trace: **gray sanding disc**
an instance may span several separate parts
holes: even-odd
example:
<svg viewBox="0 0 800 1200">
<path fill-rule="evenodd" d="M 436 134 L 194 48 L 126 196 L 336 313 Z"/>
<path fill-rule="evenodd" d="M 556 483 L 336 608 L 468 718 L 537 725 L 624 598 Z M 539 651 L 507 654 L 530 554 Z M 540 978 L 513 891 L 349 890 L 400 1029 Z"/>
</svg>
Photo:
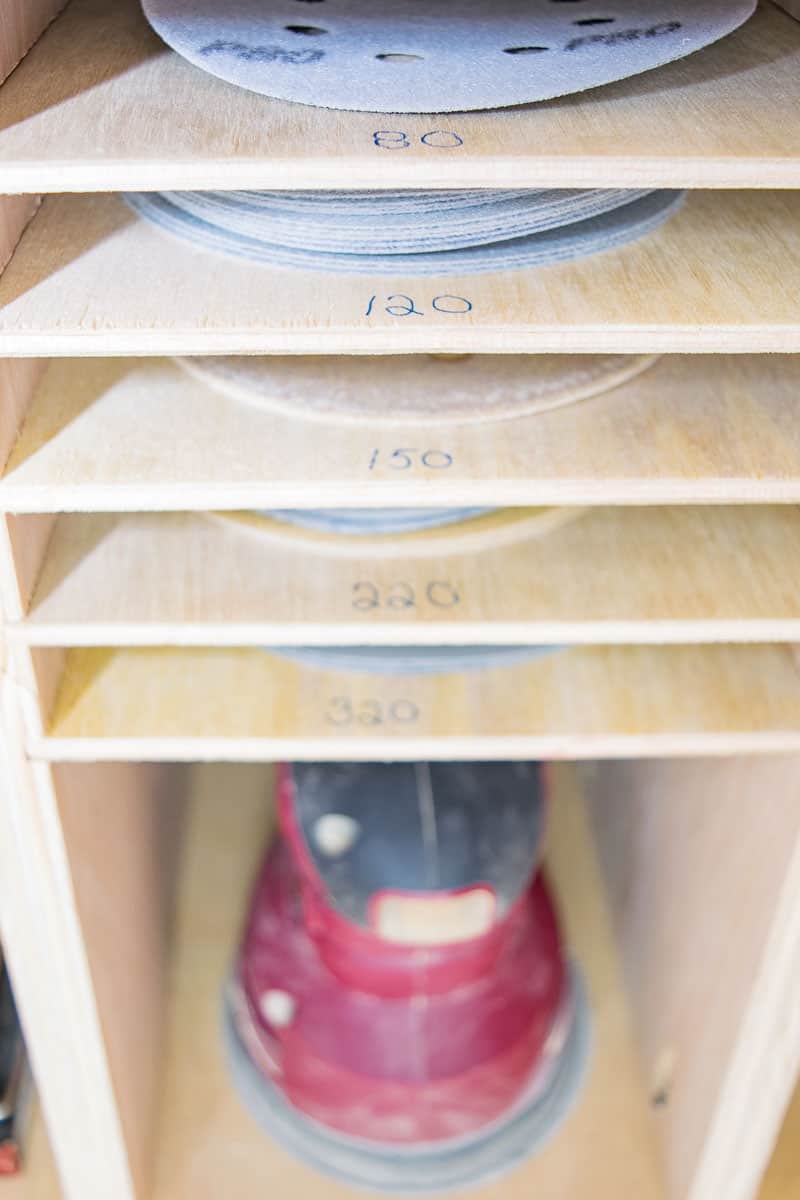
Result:
<svg viewBox="0 0 800 1200">
<path fill-rule="evenodd" d="M 337 646 L 264 648 L 277 655 L 314 668 L 358 674 L 395 676 L 436 675 L 488 670 L 519 665 L 557 652 L 563 648 L 558 646 L 508 645 L 480 645 L 446 646 Z"/>
<path fill-rule="evenodd" d="M 208 226 L 232 236 L 309 252 L 370 255 L 415 254 L 460 249 L 509 240 L 564 227 L 609 213 L 647 195 L 647 189 L 505 189 L 322 191 L 176 191 L 161 193 L 161 200 L 182 213 L 199 239 L 208 235 Z"/>
<path fill-rule="evenodd" d="M 293 236 L 289 245 L 281 241 L 281 229 L 269 234 L 270 222 L 263 222 L 257 237 L 253 228 L 241 233 L 236 201 L 226 201 L 223 193 L 214 193 L 215 203 L 198 214 L 193 193 L 133 193 L 126 196 L 127 203 L 144 219 L 204 249 L 217 251 L 273 267 L 364 274 L 429 276 L 450 273 L 496 272 L 557 264 L 626 245 L 654 231 L 678 210 L 686 193 L 673 190 L 630 193 L 636 198 L 586 217 L 583 204 L 571 210 L 566 224 L 509 238 L 502 223 L 497 225 L 497 241 L 485 227 L 476 243 L 466 234 L 456 248 L 431 250 L 424 236 L 411 243 L 400 239 L 390 251 L 373 252 L 365 235 L 366 221 L 345 252 L 313 245 L 326 220 L 323 206 L 319 208 L 314 219 L 302 219 L 295 230 L 303 230 L 305 237 Z M 368 196 L 373 218 L 371 229 L 377 234 L 389 222 L 381 193 L 353 194 L 360 199 Z M 530 207 L 535 216 L 540 202 L 541 193 L 533 192 Z M 593 190 L 586 191 L 586 206 L 591 205 Z M 454 227 L 458 226 L 459 214 L 453 214 Z M 418 220 L 423 228 L 424 214 Z"/>
<path fill-rule="evenodd" d="M 586 987 L 577 965 L 570 965 L 569 1003 L 564 1015 L 558 1053 L 533 1072 L 527 1087 L 509 1112 L 482 1131 L 468 1138 L 457 1138 L 440 1145 L 424 1143 L 409 1147 L 388 1146 L 340 1135 L 294 1108 L 273 1081 L 261 1071 L 248 1048 L 247 1029 L 239 988 L 233 983 L 226 987 L 223 1002 L 223 1035 L 230 1075 L 243 1104 L 267 1134 L 297 1158 L 316 1169 L 355 1188 L 396 1195 L 439 1195 L 456 1190 L 472 1189 L 498 1179 L 537 1153 L 569 1117 L 583 1091 L 591 1058 L 592 1024 Z"/>
<path fill-rule="evenodd" d="M 302 0 L 143 0 L 144 11 L 152 26 L 167 43 L 196 66 L 234 84 L 274 97 L 323 107 L 389 113 L 467 111 L 517 105 L 578 92 L 646 71 L 699 50 L 733 31 L 754 12 L 755 0 L 492 0 Z"/>
<path fill-rule="evenodd" d="M 432 521 L 425 521 L 418 510 L 396 510 L 392 532 L 382 532 L 367 528 L 370 510 L 366 510 L 357 532 L 332 528 L 337 520 L 325 522 L 325 510 L 312 510 L 308 518 L 294 522 L 257 511 L 206 513 L 206 520 L 224 523 L 230 530 L 258 541 L 263 546 L 274 545 L 306 555 L 361 560 L 370 559 L 418 559 L 491 552 L 535 538 L 549 537 L 569 522 L 580 518 L 585 509 L 559 506 L 492 509 L 464 520 L 461 512 L 455 520 L 441 519 L 441 509 Z M 326 510 L 342 517 L 348 510 Z M 398 529 L 405 519 L 406 530 Z M 352 520 L 359 520 L 350 510 Z"/>
<path fill-rule="evenodd" d="M 608 392 L 649 368 L 657 359 L 653 356 L 621 355 L 583 355 L 347 356 L 306 356 L 206 357 L 177 360 L 182 367 L 214 389 L 271 412 L 335 423 L 378 421 L 383 425 L 496 421 L 540 413 Z"/>
<path fill-rule="evenodd" d="M 487 508 L 377 508 L 351 509 L 343 508 L 307 509 L 255 510 L 257 514 L 285 522 L 297 527 L 325 533 L 339 534 L 358 538 L 379 535 L 397 535 L 444 527 L 486 515 L 494 510 Z"/>
</svg>

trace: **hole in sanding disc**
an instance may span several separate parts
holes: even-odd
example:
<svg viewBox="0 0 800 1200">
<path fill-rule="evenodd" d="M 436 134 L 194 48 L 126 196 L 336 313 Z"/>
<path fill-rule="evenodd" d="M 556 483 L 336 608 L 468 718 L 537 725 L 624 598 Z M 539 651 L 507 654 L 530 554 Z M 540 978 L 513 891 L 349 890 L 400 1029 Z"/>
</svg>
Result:
<svg viewBox="0 0 800 1200">
<path fill-rule="evenodd" d="M 404 53 L 380 53 L 375 56 L 378 60 L 394 63 L 405 63 L 417 61 L 422 61 L 422 56 Z"/>
</svg>

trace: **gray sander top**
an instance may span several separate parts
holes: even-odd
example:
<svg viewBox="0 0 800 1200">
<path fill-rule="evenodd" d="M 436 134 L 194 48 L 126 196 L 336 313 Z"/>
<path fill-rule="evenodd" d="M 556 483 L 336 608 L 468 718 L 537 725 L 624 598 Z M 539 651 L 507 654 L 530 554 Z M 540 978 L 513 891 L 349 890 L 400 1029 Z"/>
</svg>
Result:
<svg viewBox="0 0 800 1200">
<path fill-rule="evenodd" d="M 202 0 L 142 0 L 146 17 L 165 42 L 198 67 L 229 82 L 269 96 L 327 108 L 392 113 L 434 113 L 477 110 L 517 105 L 578 92 L 634 75 L 688 55 L 731 33 L 754 13 L 755 0 L 409 0 Z"/>
</svg>

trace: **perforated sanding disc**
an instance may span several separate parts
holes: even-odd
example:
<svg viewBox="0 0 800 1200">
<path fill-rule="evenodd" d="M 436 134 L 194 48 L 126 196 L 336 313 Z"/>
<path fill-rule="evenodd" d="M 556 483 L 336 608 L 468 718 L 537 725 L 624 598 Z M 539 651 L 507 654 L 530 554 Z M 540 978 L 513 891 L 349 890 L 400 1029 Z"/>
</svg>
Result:
<svg viewBox="0 0 800 1200">
<path fill-rule="evenodd" d="M 605 393 L 640 374 L 658 360 L 654 356 L 618 355 L 468 355 L 460 357 L 406 356 L 233 357 L 206 357 L 178 360 L 181 366 L 210 386 L 243 401 L 277 413 L 338 423 L 380 421 L 382 425 L 458 422 L 498 421 L 542 412 Z"/>
<path fill-rule="evenodd" d="M 195 65 L 229 82 L 270 96 L 323 107 L 390 113 L 463 111 L 517 105 L 580 91 L 634 75 L 687 55 L 732 32 L 754 12 L 756 0 L 492 0 L 276 0 L 142 0 L 149 22 L 167 43 Z"/>
</svg>

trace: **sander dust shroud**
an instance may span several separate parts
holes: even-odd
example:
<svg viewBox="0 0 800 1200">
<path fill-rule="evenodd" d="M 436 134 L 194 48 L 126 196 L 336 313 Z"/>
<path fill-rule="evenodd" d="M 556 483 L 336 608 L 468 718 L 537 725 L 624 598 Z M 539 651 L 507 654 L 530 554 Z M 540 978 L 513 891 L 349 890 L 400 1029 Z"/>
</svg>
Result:
<svg viewBox="0 0 800 1200">
<path fill-rule="evenodd" d="M 589 1011 L 579 975 L 565 958 L 555 912 L 540 864 L 544 804 L 539 767 L 526 763 L 422 764 L 297 765 L 282 768 L 279 789 L 280 837 L 271 847 L 256 886 L 233 976 L 226 991 L 225 1031 L 233 1077 L 247 1107 L 268 1133 L 298 1157 L 330 1175 L 362 1188 L 403 1194 L 432 1193 L 475 1185 L 502 1174 L 533 1153 L 567 1116 L 581 1088 L 589 1055 Z"/>
</svg>

